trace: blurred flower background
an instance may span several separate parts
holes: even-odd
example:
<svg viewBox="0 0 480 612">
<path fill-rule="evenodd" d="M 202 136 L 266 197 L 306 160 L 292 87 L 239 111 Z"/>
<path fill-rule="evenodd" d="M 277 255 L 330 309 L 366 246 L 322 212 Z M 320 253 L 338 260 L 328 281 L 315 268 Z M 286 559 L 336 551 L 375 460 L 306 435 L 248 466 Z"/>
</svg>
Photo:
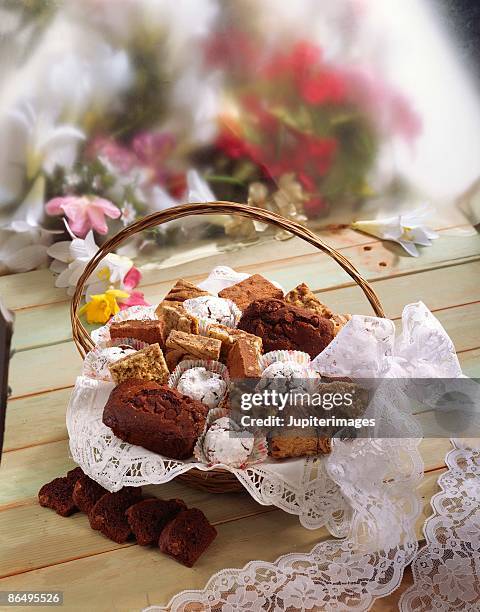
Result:
<svg viewBox="0 0 480 612">
<path fill-rule="evenodd" d="M 480 125 L 476 95 L 423 0 L 333 0 L 320 3 L 315 0 L 63 0 L 2 0 L 0 14 L 0 273 L 22 272 L 51 265 L 58 286 L 73 287 L 88 260 L 106 238 L 141 217 L 179 203 L 225 199 L 268 208 L 316 229 L 335 222 L 348 224 L 364 216 L 395 216 L 425 200 L 450 203 L 477 178 L 480 158 L 477 134 Z M 120 292 L 101 299 L 115 311 L 116 300 L 142 304 L 143 294 L 133 291 L 140 278 L 137 267 L 154 248 L 208 239 L 216 243 L 219 250 L 237 248 L 263 240 L 290 238 L 249 220 L 225 217 L 193 218 L 143 233 L 102 264 L 89 288 L 89 295 L 104 296 L 112 288 Z"/>
</svg>

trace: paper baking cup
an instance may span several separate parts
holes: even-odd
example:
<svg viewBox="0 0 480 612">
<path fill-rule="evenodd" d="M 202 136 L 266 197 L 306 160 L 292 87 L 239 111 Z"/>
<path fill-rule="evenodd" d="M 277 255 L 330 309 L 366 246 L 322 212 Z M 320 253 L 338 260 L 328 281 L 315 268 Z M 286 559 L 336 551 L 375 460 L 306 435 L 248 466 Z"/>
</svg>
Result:
<svg viewBox="0 0 480 612">
<path fill-rule="evenodd" d="M 170 375 L 167 382 L 168 386 L 176 389 L 181 375 L 186 371 L 198 367 L 202 367 L 209 371 L 213 372 L 220 375 L 226 383 L 226 390 L 224 395 L 219 402 L 219 406 L 210 410 L 214 410 L 221 406 L 226 408 L 230 386 L 230 379 L 227 367 L 223 364 L 214 360 L 186 360 L 179 363 L 172 373 Z"/>
<path fill-rule="evenodd" d="M 108 341 L 108 347 L 128 346 L 136 350 L 140 350 L 148 346 L 150 344 L 135 338 L 130 338 L 126 337 L 124 338 L 115 338 Z"/>
<path fill-rule="evenodd" d="M 132 306 L 132 307 L 122 310 L 111 318 L 105 325 L 91 332 L 91 337 L 96 346 L 104 348 L 110 346 L 110 341 L 111 341 L 109 328 L 112 323 L 130 320 L 157 320 L 158 318 L 155 312 L 156 306 Z"/>
<path fill-rule="evenodd" d="M 106 382 L 112 382 L 113 380 L 108 367 L 109 365 L 114 363 L 123 357 L 123 356 L 118 357 L 118 359 L 113 359 L 109 358 L 109 348 L 104 348 L 96 347 L 86 355 L 83 364 L 82 374 L 89 378 Z"/>
<path fill-rule="evenodd" d="M 244 464 L 239 466 L 223 464 L 213 464 L 209 462 L 204 451 L 204 444 L 205 436 L 208 430 L 213 423 L 220 418 L 229 416 L 228 410 L 222 406 L 209 411 L 204 429 L 202 433 L 198 439 L 194 448 L 194 457 L 200 462 L 210 467 L 216 465 L 230 467 L 236 467 L 239 469 L 245 469 L 252 465 L 263 462 L 268 456 L 268 448 L 266 438 L 257 432 L 252 432 L 254 437 L 254 443 L 251 451 Z"/>
<path fill-rule="evenodd" d="M 288 361 L 297 363 L 311 370 L 311 358 L 307 353 L 293 350 L 278 350 L 269 352 L 261 356 L 259 360 L 259 365 L 262 372 L 273 363 L 278 362 L 288 362 Z"/>
<path fill-rule="evenodd" d="M 189 302 L 200 299 L 202 298 L 193 298 L 184 302 L 183 305 L 185 309 L 189 314 L 197 319 L 199 327 L 199 333 L 202 335 L 207 335 L 208 327 L 213 324 L 221 324 L 231 328 L 236 328 L 237 325 L 242 315 L 240 310 L 235 303 L 231 300 L 214 296 L 205 296 L 217 299 L 221 299 L 229 303 L 229 305 L 231 312 L 231 316 L 227 322 L 220 322 L 216 320 L 198 316 L 196 313 L 189 310 Z"/>
</svg>

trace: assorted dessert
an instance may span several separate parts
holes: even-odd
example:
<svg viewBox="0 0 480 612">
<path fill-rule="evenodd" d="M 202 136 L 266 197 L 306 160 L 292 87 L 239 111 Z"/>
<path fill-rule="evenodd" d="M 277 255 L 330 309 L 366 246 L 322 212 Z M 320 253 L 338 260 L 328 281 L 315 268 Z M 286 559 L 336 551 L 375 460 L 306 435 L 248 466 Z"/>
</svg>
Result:
<svg viewBox="0 0 480 612">
<path fill-rule="evenodd" d="M 303 282 L 285 295 L 281 289 L 258 273 L 222 289 L 215 296 L 183 279 L 178 280 L 157 307 L 154 320 L 115 320 L 109 324 L 110 345 L 99 354 L 103 373 L 108 368 L 111 380 L 116 384 L 103 410 L 103 422 L 120 439 L 172 459 L 183 460 L 195 457 L 212 465 L 216 462 L 229 466 L 242 466 L 265 459 L 266 454 L 276 460 L 328 453 L 331 447 L 328 437 L 314 429 L 281 439 L 273 431 L 267 440 L 254 440 L 250 446 L 248 431 L 243 434 L 244 441 L 251 454 L 244 457 L 245 449 L 224 443 L 227 430 L 224 426 L 216 427 L 210 415 L 219 409 L 218 420 L 228 417 L 230 381 L 253 379 L 261 381 L 282 378 L 321 379 L 310 365 L 311 360 L 325 349 L 350 316 L 334 314 Z M 206 439 L 209 445 L 206 450 L 199 447 Z M 211 427 L 213 435 L 205 437 Z"/>
<path fill-rule="evenodd" d="M 164 500 L 159 498 L 143 496 L 140 487 L 125 487 L 116 492 L 109 492 L 89 477 L 78 467 L 68 472 L 66 476 L 57 478 L 43 486 L 38 493 L 39 505 L 52 509 L 62 516 L 67 517 L 78 511 L 85 513 L 88 517 L 91 528 L 98 531 L 111 540 L 119 544 L 135 540 L 140 546 L 156 546 L 163 552 L 188 567 L 192 567 L 213 541 L 217 534 L 216 529 L 209 522 L 202 511 L 196 508 L 188 508 L 182 500 L 176 499 Z"/>
</svg>

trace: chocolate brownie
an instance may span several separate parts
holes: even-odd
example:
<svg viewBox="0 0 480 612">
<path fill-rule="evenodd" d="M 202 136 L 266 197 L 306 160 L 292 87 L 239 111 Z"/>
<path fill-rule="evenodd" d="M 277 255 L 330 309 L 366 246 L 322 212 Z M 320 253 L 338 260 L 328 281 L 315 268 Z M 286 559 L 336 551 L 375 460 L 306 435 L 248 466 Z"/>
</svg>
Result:
<svg viewBox="0 0 480 612">
<path fill-rule="evenodd" d="M 58 514 L 65 517 L 70 515 L 77 511 L 77 507 L 72 498 L 73 490 L 77 481 L 83 474 L 81 468 L 77 467 L 67 473 L 65 477 L 56 478 L 50 482 L 42 486 L 38 494 L 38 498 L 40 505 L 54 510 Z"/>
<path fill-rule="evenodd" d="M 159 547 L 162 552 L 171 556 L 181 563 L 188 567 L 192 567 L 201 555 L 208 547 L 215 538 L 217 534 L 216 530 L 209 522 L 201 510 L 194 508 L 180 512 L 163 530 L 159 539 Z"/>
<path fill-rule="evenodd" d="M 100 498 L 92 508 L 89 514 L 89 521 L 92 529 L 98 530 L 111 540 L 120 544 L 125 543 L 132 533 L 126 515 L 127 509 L 141 499 L 141 489 L 133 487 L 125 487 L 117 492 L 111 493 L 107 492 Z"/>
<path fill-rule="evenodd" d="M 107 491 L 106 489 L 83 473 L 75 484 L 72 495 L 73 501 L 79 510 L 89 515 L 89 513 L 95 504 Z"/>
<path fill-rule="evenodd" d="M 260 378 L 261 374 L 259 363 L 259 353 L 254 345 L 245 339 L 241 338 L 234 343 L 229 352 L 227 360 L 227 365 L 231 379 L 251 378 Z"/>
<path fill-rule="evenodd" d="M 112 429 L 113 433 L 122 440 L 174 459 L 185 459 L 192 456 L 195 443 L 204 428 L 208 407 L 201 403 L 169 387 L 150 381 L 129 380 L 119 384 L 112 391 L 103 411 L 103 423 Z"/>
<path fill-rule="evenodd" d="M 334 326 L 330 320 L 320 316 L 313 311 L 287 304 L 283 300 L 273 299 L 261 299 L 251 303 L 242 315 L 238 327 L 243 330 L 261 337 L 265 352 L 277 350 L 299 350 L 307 353 L 313 358 L 319 354 L 333 339 Z"/>
<path fill-rule="evenodd" d="M 151 344 L 157 343 L 163 348 L 165 340 L 164 323 L 160 320 L 125 320 L 127 321 L 116 322 L 112 323 L 109 328 L 111 339 L 126 338 L 133 338 L 146 343 Z"/>
<path fill-rule="evenodd" d="M 283 294 L 282 290 L 278 288 L 265 278 L 258 274 L 254 274 L 248 278 L 236 284 L 226 288 L 219 292 L 218 296 L 223 298 L 232 300 L 241 310 L 245 310 L 250 303 L 256 300 L 270 298 L 283 299 Z"/>
<path fill-rule="evenodd" d="M 184 502 L 176 499 L 166 500 L 155 498 L 150 498 L 138 502 L 128 508 L 126 512 L 127 519 L 131 529 L 139 545 L 145 546 L 153 544 L 157 545 L 161 533 L 164 527 L 181 511 L 187 509 Z"/>
</svg>

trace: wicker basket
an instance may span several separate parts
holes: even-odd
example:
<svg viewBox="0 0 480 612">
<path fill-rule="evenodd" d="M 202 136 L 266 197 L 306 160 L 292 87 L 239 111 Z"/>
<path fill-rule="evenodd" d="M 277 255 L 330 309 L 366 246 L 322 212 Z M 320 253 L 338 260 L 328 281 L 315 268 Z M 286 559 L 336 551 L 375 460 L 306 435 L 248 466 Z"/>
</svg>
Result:
<svg viewBox="0 0 480 612">
<path fill-rule="evenodd" d="M 378 317 L 386 317 L 378 297 L 367 281 L 363 278 L 352 264 L 340 253 L 326 244 L 311 231 L 299 224 L 270 211 L 232 202 L 217 201 L 204 203 L 193 203 L 175 207 L 147 216 L 127 227 L 105 242 L 87 265 L 77 284 L 72 300 L 70 310 L 73 339 L 82 358 L 94 347 L 93 341 L 79 319 L 78 312 L 85 284 L 89 277 L 103 258 L 135 234 L 173 220 L 177 220 L 190 215 L 201 215 L 218 214 L 238 215 L 262 222 L 271 224 L 290 232 L 328 254 L 346 271 L 361 288 Z M 228 493 L 242 491 L 243 487 L 234 475 L 223 469 L 214 469 L 207 471 L 193 469 L 177 477 L 192 486 L 214 493 Z"/>
</svg>

